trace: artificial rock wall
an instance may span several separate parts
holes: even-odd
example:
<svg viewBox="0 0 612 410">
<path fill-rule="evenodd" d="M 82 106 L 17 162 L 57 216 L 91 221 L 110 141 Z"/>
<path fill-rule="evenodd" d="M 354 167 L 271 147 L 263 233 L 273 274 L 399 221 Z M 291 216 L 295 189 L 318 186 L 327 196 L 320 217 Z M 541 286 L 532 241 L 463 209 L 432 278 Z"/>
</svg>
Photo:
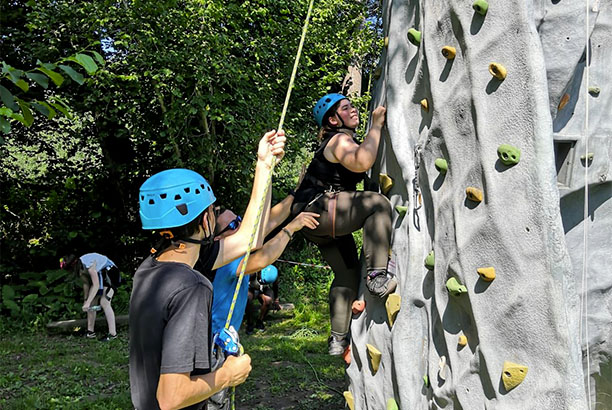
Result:
<svg viewBox="0 0 612 410">
<path fill-rule="evenodd" d="M 393 180 L 380 179 L 380 187 L 396 206 L 392 252 L 399 283 L 397 294 L 384 301 L 361 292 L 365 310 L 356 309 L 351 326 L 352 340 L 347 369 L 347 403 L 355 409 L 588 409 L 587 384 L 590 388 L 591 408 L 612 408 L 610 363 L 612 331 L 612 190 L 610 170 L 612 119 L 612 1 L 590 0 L 588 30 L 586 24 L 586 3 L 561 0 L 544 1 L 502 0 L 479 1 L 475 10 L 470 0 L 389 0 L 384 2 L 384 27 L 387 38 L 375 85 L 375 104 L 387 105 L 386 134 L 372 178 L 384 173 Z M 590 43 L 590 76 L 587 84 L 585 44 Z M 588 187 L 588 213 L 585 227 L 584 206 L 585 180 Z"/>
</svg>

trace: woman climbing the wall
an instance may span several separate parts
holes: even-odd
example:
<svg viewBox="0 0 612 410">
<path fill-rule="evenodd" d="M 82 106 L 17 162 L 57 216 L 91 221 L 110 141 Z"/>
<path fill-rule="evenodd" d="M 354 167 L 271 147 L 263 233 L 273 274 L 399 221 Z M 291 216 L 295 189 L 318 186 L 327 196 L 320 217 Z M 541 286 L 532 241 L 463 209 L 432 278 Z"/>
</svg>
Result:
<svg viewBox="0 0 612 410">
<path fill-rule="evenodd" d="M 345 96 L 338 94 L 327 94 L 319 100 L 313 110 L 316 122 L 321 127 L 319 138 L 321 142 L 295 195 L 292 211 L 294 216 L 303 211 L 320 213 L 319 224 L 315 230 L 306 228 L 301 231 L 307 239 L 318 246 L 323 256 L 333 270 L 334 276 L 329 295 L 331 326 L 331 335 L 328 342 L 329 355 L 341 355 L 349 345 L 348 333 L 351 315 L 351 306 L 357 295 L 360 281 L 360 266 L 352 233 L 364 227 L 363 241 L 367 271 L 366 286 L 370 293 L 382 298 L 395 290 L 397 280 L 387 272 L 391 233 L 392 208 L 388 199 L 381 194 L 369 191 L 356 191 L 356 185 L 365 177 L 365 172 L 373 166 L 377 155 L 386 109 L 381 106 L 373 110 L 371 127 L 363 143 L 359 144 L 354 137 L 359 121 L 358 111 Z"/>
</svg>

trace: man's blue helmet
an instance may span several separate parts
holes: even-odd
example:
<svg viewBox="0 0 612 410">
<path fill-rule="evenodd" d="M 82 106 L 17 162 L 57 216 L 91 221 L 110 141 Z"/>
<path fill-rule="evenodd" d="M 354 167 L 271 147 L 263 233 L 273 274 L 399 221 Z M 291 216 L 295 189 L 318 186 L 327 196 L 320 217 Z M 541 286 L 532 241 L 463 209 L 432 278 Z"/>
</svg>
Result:
<svg viewBox="0 0 612 410">
<path fill-rule="evenodd" d="M 146 180 L 140 188 L 139 199 L 142 228 L 148 230 L 179 227 L 191 222 L 207 208 L 217 200 L 207 180 L 196 172 L 186 169 L 171 169 L 157 173 Z"/>
<path fill-rule="evenodd" d="M 261 278 L 260 282 L 263 284 L 269 284 L 273 283 L 277 280 L 278 276 L 278 272 L 277 268 L 273 265 L 268 265 L 268 266 L 261 270 Z"/>
<path fill-rule="evenodd" d="M 313 110 L 314 117 L 319 127 L 323 127 L 323 120 L 325 116 L 328 112 L 337 102 L 347 98 L 347 97 L 341 94 L 336 93 L 332 93 L 324 96 L 318 101 Z"/>
</svg>

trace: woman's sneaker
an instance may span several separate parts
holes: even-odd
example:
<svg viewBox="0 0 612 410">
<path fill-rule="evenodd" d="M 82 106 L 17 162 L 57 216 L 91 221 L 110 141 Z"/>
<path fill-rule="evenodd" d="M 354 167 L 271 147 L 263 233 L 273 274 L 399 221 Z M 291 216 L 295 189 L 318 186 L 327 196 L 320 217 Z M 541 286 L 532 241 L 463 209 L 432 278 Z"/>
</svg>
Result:
<svg viewBox="0 0 612 410">
<path fill-rule="evenodd" d="M 366 286 L 371 294 L 380 298 L 384 298 L 391 293 L 396 289 L 397 283 L 395 276 L 390 274 L 384 270 L 376 270 L 368 273 L 366 279 Z"/>
<path fill-rule="evenodd" d="M 332 333 L 328 340 L 328 351 L 329 355 L 338 356 L 342 355 L 349 345 L 350 343 L 349 339 L 346 334 L 344 335 L 340 335 L 333 332 Z"/>
<path fill-rule="evenodd" d="M 100 339 L 101 342 L 107 342 L 113 340 L 117 338 L 117 334 L 113 335 L 109 333 L 106 336 Z"/>
<path fill-rule="evenodd" d="M 91 339 L 95 339 L 96 337 L 96 333 L 93 331 L 87 331 L 86 335 L 85 336 L 86 338 Z"/>
</svg>

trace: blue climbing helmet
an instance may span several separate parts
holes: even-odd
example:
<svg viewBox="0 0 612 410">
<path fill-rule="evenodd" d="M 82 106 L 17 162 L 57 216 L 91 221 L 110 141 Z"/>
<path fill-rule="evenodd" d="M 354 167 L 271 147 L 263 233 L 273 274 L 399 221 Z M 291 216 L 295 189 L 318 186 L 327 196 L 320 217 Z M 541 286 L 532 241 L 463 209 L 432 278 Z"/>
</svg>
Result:
<svg viewBox="0 0 612 410">
<path fill-rule="evenodd" d="M 268 266 L 261 270 L 261 275 L 260 273 L 261 280 L 259 281 L 263 284 L 271 284 L 275 282 L 277 280 L 278 276 L 278 272 L 277 268 L 273 265 L 268 265 Z"/>
<path fill-rule="evenodd" d="M 323 120 L 330 109 L 338 102 L 344 99 L 347 99 L 347 97 L 341 94 L 337 93 L 332 93 L 324 96 L 318 101 L 313 110 L 314 117 L 319 127 L 323 127 Z"/>
<path fill-rule="evenodd" d="M 209 183 L 199 173 L 186 169 L 171 169 L 157 173 L 146 180 L 142 185 L 139 193 L 140 215 L 143 229 L 149 230 L 180 227 L 192 221 L 217 200 Z"/>
</svg>

